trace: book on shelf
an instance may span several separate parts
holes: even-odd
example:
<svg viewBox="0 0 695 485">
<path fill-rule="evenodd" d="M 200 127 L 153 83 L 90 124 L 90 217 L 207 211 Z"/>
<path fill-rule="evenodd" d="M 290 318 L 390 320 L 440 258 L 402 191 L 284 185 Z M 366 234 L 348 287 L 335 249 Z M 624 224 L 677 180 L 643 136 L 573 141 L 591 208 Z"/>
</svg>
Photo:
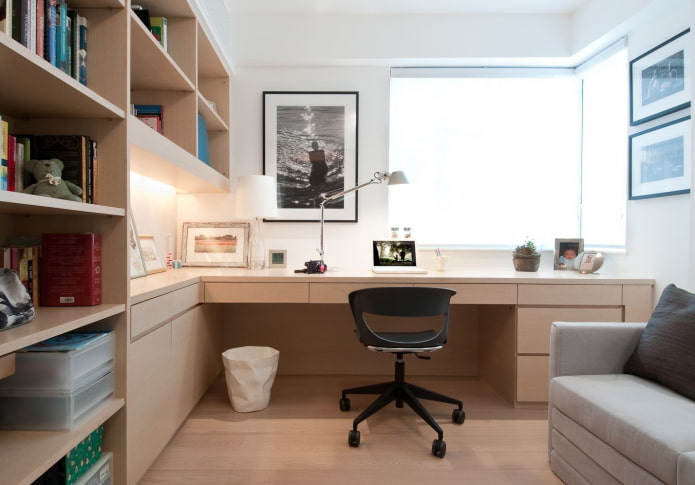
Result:
<svg viewBox="0 0 695 485">
<path fill-rule="evenodd" d="M 134 116 L 140 119 L 149 126 L 158 132 L 163 134 L 163 109 L 162 105 L 133 104 L 131 107 L 131 111 Z"/>
<path fill-rule="evenodd" d="M 45 45 L 44 41 L 45 31 L 45 0 L 36 0 L 36 11 L 35 34 L 35 51 L 37 55 L 43 58 L 45 51 Z"/>
<path fill-rule="evenodd" d="M 12 37 L 12 16 L 13 0 L 5 0 L 0 8 L 0 31 L 4 32 L 8 37 Z"/>
<path fill-rule="evenodd" d="M 19 136 L 15 136 L 16 142 L 16 192 L 23 192 L 24 188 L 30 185 L 29 180 L 31 176 L 24 168 L 26 160 L 30 159 L 30 148 L 31 142 L 30 138 Z"/>
<path fill-rule="evenodd" d="M 44 16 L 45 16 L 44 35 L 44 41 L 45 45 L 44 50 L 44 57 L 48 62 L 57 67 L 58 63 L 57 58 L 57 6 L 57 0 L 46 0 Z"/>
<path fill-rule="evenodd" d="M 56 66 L 68 75 L 70 74 L 69 57 L 69 49 L 70 47 L 68 26 L 70 21 L 67 11 L 67 5 L 66 0 L 57 0 L 56 19 Z"/>
<path fill-rule="evenodd" d="M 93 306 L 101 303 L 101 288 L 102 284 L 101 263 L 101 235 L 94 233 L 45 233 L 41 235 L 40 277 L 40 297 L 42 306 Z"/>
<path fill-rule="evenodd" d="M 8 165 L 9 161 L 9 124 L 7 120 L 3 120 L 0 116 L 0 190 L 8 190 L 8 181 L 9 169 Z"/>
<path fill-rule="evenodd" d="M 69 10 L 68 13 L 70 20 L 70 29 L 71 47 L 70 51 L 71 75 L 83 85 L 87 85 L 87 19 L 74 10 Z"/>
<path fill-rule="evenodd" d="M 16 185 L 17 177 L 16 173 L 17 165 L 16 157 L 17 155 L 17 147 L 16 138 L 12 135 L 8 135 L 7 144 L 8 144 L 7 149 L 7 168 L 8 166 L 7 175 L 7 191 L 15 192 L 17 189 Z"/>
<path fill-rule="evenodd" d="M 89 174 L 94 170 L 89 166 L 93 166 L 94 144 L 88 136 L 82 135 L 22 135 L 18 137 L 30 139 L 30 159 L 37 160 L 46 160 L 52 158 L 59 158 L 64 164 L 62 178 L 73 183 L 82 189 L 82 198 L 84 203 L 94 203 L 95 196 L 93 182 L 93 177 Z M 34 183 L 35 181 L 29 180 L 24 183 Z"/>
<path fill-rule="evenodd" d="M 37 246 L 21 246 L 7 245 L 9 246 L 0 248 L 2 255 L 2 267 L 16 271 L 20 280 L 27 290 L 32 299 L 34 306 L 38 306 L 40 301 L 39 294 L 39 278 L 40 270 L 39 266 L 40 248 Z"/>
<path fill-rule="evenodd" d="M 149 31 L 151 27 L 149 10 L 140 5 L 132 4 L 131 8 L 136 15 Z"/>
<path fill-rule="evenodd" d="M 159 42 L 166 52 L 168 50 L 168 46 L 167 17 L 156 16 L 158 17 L 150 17 L 150 30 L 154 36 Z"/>
<path fill-rule="evenodd" d="M 197 146 L 198 158 L 206 164 L 211 165 L 209 149 L 208 136 L 207 126 L 205 121 L 202 115 L 198 113 L 197 134 Z"/>
</svg>

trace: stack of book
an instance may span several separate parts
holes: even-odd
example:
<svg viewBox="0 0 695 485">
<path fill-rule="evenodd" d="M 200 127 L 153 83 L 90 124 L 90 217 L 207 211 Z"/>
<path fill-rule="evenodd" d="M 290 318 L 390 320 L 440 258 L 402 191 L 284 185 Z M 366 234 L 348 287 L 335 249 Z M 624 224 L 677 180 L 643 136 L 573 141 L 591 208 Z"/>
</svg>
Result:
<svg viewBox="0 0 695 485">
<path fill-rule="evenodd" d="M 32 302 L 35 307 L 39 306 L 40 300 L 39 296 L 40 292 L 39 282 L 40 266 L 39 261 L 40 253 L 40 249 L 38 245 L 33 246 L 19 245 L 9 245 L 0 249 L 2 267 L 16 271 L 23 285 L 24 285 L 32 299 Z"/>
<path fill-rule="evenodd" d="M 163 133 L 163 110 L 162 105 L 133 104 L 131 107 L 131 111 L 133 115 L 155 130 L 159 133 Z"/>
<path fill-rule="evenodd" d="M 73 183 L 82 189 L 82 201 L 86 203 L 96 203 L 97 151 L 97 142 L 86 135 L 46 135 L 24 134 L 9 134 L 9 124 L 4 120 L 0 120 L 3 134 L 1 143 L 2 147 L 2 190 L 21 192 L 30 185 L 37 182 L 30 173 L 23 169 L 27 160 L 44 160 L 56 158 L 62 161 L 64 165 L 62 179 Z"/>
<path fill-rule="evenodd" d="M 69 9 L 67 0 L 5 0 L 4 5 L 5 11 L 4 30 L 6 34 L 55 66 L 85 85 L 87 84 L 87 41 L 88 23 L 86 18 L 81 15 L 75 10 Z"/>
<path fill-rule="evenodd" d="M 168 22 L 166 17 L 156 16 L 151 16 L 149 10 L 141 5 L 133 4 L 132 3 L 131 8 L 136 15 L 145 26 L 159 42 L 166 52 L 168 48 L 167 36 L 168 38 L 167 26 Z"/>
</svg>

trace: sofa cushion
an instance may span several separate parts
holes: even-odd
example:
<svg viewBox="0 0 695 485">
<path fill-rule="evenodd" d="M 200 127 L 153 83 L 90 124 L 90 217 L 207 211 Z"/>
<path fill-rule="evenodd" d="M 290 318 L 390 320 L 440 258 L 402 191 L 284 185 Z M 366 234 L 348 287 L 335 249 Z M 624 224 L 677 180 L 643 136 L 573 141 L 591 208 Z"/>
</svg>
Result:
<svg viewBox="0 0 695 485">
<path fill-rule="evenodd" d="M 657 383 L 627 374 L 566 376 L 552 378 L 550 386 L 550 401 L 551 405 L 630 460 L 667 484 L 676 485 L 678 464 L 681 454 L 695 451 L 695 403 Z"/>
<path fill-rule="evenodd" d="M 695 400 L 695 353 L 693 347 L 695 340 L 695 295 L 670 284 L 665 288 L 657 305 L 635 349 L 625 365 L 624 372 L 656 381 L 689 398 Z"/>
</svg>

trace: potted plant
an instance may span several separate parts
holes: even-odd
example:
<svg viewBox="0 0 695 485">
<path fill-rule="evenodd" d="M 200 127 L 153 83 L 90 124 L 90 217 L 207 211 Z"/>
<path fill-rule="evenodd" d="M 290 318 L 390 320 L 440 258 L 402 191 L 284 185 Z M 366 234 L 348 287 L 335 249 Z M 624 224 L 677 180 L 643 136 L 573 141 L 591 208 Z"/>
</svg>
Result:
<svg viewBox="0 0 695 485">
<path fill-rule="evenodd" d="M 513 255 L 513 262 L 515 270 L 518 271 L 534 272 L 538 270 L 540 262 L 541 255 L 536 246 L 533 240 L 527 237 L 523 243 L 515 248 Z"/>
</svg>

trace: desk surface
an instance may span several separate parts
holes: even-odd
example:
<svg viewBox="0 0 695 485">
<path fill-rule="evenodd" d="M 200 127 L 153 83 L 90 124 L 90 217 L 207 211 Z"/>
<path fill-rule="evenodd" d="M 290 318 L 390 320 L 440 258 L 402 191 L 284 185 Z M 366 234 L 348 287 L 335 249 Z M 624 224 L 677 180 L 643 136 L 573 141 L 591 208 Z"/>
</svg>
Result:
<svg viewBox="0 0 695 485">
<path fill-rule="evenodd" d="M 479 272 L 460 270 L 448 270 L 444 272 L 431 272 L 424 274 L 396 275 L 376 275 L 369 270 L 339 271 L 308 275 L 303 273 L 296 273 L 291 269 L 272 269 L 254 270 L 238 268 L 196 267 L 171 270 L 131 280 L 131 303 L 134 304 L 198 282 L 211 283 L 295 283 L 328 284 L 336 283 L 373 285 L 412 284 L 432 285 L 437 284 L 515 284 L 538 285 L 643 285 L 653 286 L 654 279 L 646 277 L 620 276 L 599 273 L 593 274 L 582 274 L 572 271 L 520 272 L 511 271 Z"/>
</svg>

